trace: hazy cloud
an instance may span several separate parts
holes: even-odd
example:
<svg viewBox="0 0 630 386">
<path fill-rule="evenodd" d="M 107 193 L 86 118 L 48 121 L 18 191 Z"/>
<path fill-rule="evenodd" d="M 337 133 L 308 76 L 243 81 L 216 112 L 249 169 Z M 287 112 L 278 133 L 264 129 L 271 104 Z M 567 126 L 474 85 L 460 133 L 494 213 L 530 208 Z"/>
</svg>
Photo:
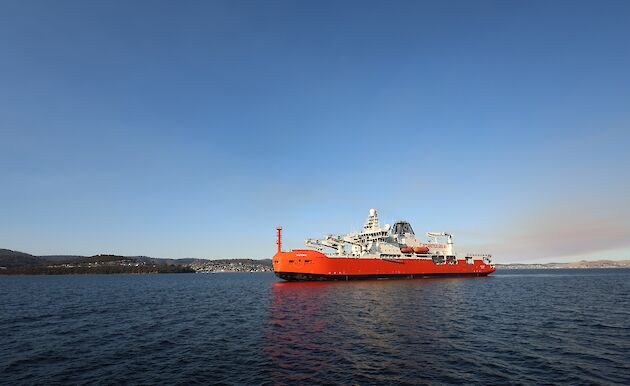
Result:
<svg viewBox="0 0 630 386">
<path fill-rule="evenodd" d="M 558 207 L 538 208 L 504 226 L 490 237 L 496 241 L 483 242 L 480 246 L 485 250 L 491 251 L 499 262 L 514 262 L 538 260 L 559 261 L 568 259 L 572 256 L 588 253 L 596 253 L 601 254 L 601 258 L 607 258 L 605 251 L 618 248 L 630 247 L 630 214 L 628 208 L 618 203 L 603 203 L 608 208 L 604 209 L 601 205 L 576 205 L 573 210 L 563 209 Z"/>
</svg>

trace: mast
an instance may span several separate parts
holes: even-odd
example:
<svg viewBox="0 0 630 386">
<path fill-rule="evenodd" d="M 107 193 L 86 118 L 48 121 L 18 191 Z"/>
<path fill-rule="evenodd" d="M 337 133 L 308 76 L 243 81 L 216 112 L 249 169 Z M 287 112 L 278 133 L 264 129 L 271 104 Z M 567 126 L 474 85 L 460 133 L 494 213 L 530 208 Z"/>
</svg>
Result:
<svg viewBox="0 0 630 386">
<path fill-rule="evenodd" d="M 281 251 L 281 234 L 282 226 L 278 226 L 276 229 L 277 231 L 277 253 L 280 253 Z"/>
<path fill-rule="evenodd" d="M 372 231 L 380 229 L 379 221 L 376 209 L 373 208 L 369 210 L 369 215 L 367 220 L 364 226 L 364 231 Z"/>
</svg>

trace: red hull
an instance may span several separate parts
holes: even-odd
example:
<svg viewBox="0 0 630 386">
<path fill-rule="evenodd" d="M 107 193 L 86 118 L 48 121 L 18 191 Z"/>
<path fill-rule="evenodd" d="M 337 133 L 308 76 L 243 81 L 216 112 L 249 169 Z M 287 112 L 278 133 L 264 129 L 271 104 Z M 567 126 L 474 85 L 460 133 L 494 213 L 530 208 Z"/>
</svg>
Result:
<svg viewBox="0 0 630 386">
<path fill-rule="evenodd" d="M 495 266 L 476 259 L 472 264 L 466 263 L 465 259 L 456 260 L 456 264 L 445 263 L 439 264 L 434 263 L 432 259 L 412 258 L 393 259 L 389 260 L 378 258 L 327 257 L 324 253 L 314 250 L 294 250 L 289 252 L 278 252 L 272 259 L 274 270 L 277 276 L 286 280 L 343 280 L 385 278 L 415 278 L 437 276 L 484 276 L 496 271 Z"/>
</svg>

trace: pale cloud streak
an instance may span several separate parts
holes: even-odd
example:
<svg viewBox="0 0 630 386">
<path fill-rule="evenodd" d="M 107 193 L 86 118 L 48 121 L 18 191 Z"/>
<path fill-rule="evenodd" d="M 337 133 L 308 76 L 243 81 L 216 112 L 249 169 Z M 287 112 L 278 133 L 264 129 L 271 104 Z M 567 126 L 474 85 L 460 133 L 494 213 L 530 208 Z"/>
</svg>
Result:
<svg viewBox="0 0 630 386">
<path fill-rule="evenodd" d="M 489 251 L 494 255 L 497 262 L 564 261 L 573 261 L 586 254 L 596 259 L 621 258 L 630 258 L 630 256 L 611 256 L 610 250 L 630 248 L 630 209 L 619 202 L 607 202 L 605 210 L 601 205 L 581 205 L 573 204 L 573 209 L 556 207 L 540 208 L 533 210 L 502 225 L 498 231 L 484 232 L 486 236 L 481 236 L 482 241 L 473 248 Z"/>
</svg>

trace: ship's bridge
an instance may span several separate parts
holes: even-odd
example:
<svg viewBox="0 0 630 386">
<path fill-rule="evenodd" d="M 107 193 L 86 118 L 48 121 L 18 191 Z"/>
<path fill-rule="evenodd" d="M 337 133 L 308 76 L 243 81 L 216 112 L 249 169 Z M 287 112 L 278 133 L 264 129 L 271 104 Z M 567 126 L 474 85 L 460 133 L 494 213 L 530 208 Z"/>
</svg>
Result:
<svg viewBox="0 0 630 386">
<path fill-rule="evenodd" d="M 403 236 L 406 234 L 415 235 L 415 234 L 411 226 L 408 222 L 402 221 L 398 221 L 393 225 L 392 230 L 392 235 L 398 235 Z"/>
</svg>

